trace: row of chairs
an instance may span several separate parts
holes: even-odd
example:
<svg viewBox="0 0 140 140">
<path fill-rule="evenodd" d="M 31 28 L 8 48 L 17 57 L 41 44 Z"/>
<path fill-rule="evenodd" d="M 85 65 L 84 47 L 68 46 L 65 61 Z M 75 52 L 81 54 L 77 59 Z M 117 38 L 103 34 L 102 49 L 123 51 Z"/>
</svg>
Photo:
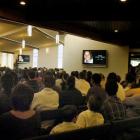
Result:
<svg viewBox="0 0 140 140">
<path fill-rule="evenodd" d="M 25 140 L 89 140 L 93 139 L 98 140 L 135 140 L 140 139 L 140 117 L 135 117 L 133 118 L 128 118 L 124 120 L 119 120 L 106 123 L 105 124 L 100 126 L 92 127 L 81 129 L 71 131 L 58 134 L 50 135 L 44 135 L 27 139 Z M 58 110 L 52 111 L 47 111 L 42 112 L 41 119 L 44 120 L 49 119 L 53 117 L 59 119 L 63 116 L 59 116 L 59 108 Z M 47 117 L 49 118 L 46 118 Z"/>
</svg>

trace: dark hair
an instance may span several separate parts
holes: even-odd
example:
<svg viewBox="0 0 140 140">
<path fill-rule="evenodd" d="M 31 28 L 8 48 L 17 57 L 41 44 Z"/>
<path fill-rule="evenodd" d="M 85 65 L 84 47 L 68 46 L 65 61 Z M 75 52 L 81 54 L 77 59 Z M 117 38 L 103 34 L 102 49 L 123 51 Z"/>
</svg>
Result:
<svg viewBox="0 0 140 140">
<path fill-rule="evenodd" d="M 75 87 L 75 77 L 74 76 L 70 76 L 68 79 L 67 83 L 68 87 L 69 89 L 70 87 L 70 89 Z"/>
<path fill-rule="evenodd" d="M 32 104 L 33 96 L 34 96 L 33 91 L 28 85 L 22 84 L 18 84 L 13 90 L 11 96 L 11 100 L 12 106 L 14 110 L 23 111 L 29 110 L 30 108 L 31 102 Z"/>
<path fill-rule="evenodd" d="M 102 100 L 99 96 L 97 97 L 93 95 L 90 95 L 88 99 L 88 105 L 90 110 L 92 111 L 99 112 L 101 108 L 102 104 Z"/>
<path fill-rule="evenodd" d="M 29 70 L 28 75 L 30 79 L 34 79 L 36 75 L 36 72 L 33 70 Z"/>
<path fill-rule="evenodd" d="M 93 83 L 98 84 L 100 84 L 101 80 L 101 75 L 97 73 L 93 74 L 92 77 Z"/>
<path fill-rule="evenodd" d="M 117 75 L 117 82 L 120 83 L 121 82 L 121 78 L 120 75 Z"/>
<path fill-rule="evenodd" d="M 105 87 L 105 89 L 109 96 L 113 96 L 116 95 L 116 94 L 118 90 L 118 86 L 117 82 L 107 81 Z"/>
<path fill-rule="evenodd" d="M 78 78 L 79 78 L 79 72 L 77 71 L 75 71 L 75 77 Z"/>
<path fill-rule="evenodd" d="M 45 87 L 52 88 L 55 86 L 55 79 L 53 75 L 45 75 L 44 80 Z"/>
<path fill-rule="evenodd" d="M 116 73 L 112 72 L 113 73 L 109 73 L 107 77 L 107 81 L 113 81 L 117 82 L 117 77 Z"/>
<path fill-rule="evenodd" d="M 131 73 L 127 73 L 125 78 L 128 83 L 132 83 L 136 81 L 136 79 L 135 75 L 134 75 Z"/>
<path fill-rule="evenodd" d="M 86 73 L 83 71 L 79 73 L 79 78 L 82 79 L 86 79 Z"/>
<path fill-rule="evenodd" d="M 11 91 L 14 85 L 14 79 L 12 75 L 12 73 L 8 73 L 10 72 L 6 73 L 1 77 L 1 83 L 4 90 L 6 94 L 11 94 Z"/>
<path fill-rule="evenodd" d="M 75 116 L 76 118 L 77 112 L 77 107 L 74 105 L 66 105 L 60 109 L 60 112 L 63 119 L 63 121 L 70 122 L 74 119 Z"/>
</svg>

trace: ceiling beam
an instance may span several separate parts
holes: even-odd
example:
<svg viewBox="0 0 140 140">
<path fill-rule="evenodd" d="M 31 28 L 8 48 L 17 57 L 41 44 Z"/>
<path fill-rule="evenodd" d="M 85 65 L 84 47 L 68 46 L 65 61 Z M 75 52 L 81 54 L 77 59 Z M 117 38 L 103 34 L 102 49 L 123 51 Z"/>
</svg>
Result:
<svg viewBox="0 0 140 140">
<path fill-rule="evenodd" d="M 37 27 L 35 27 L 33 28 L 40 32 L 44 34 L 46 37 L 47 39 L 49 37 L 53 39 L 54 40 L 55 40 L 57 39 L 53 36 L 45 32 L 39 28 Z M 59 42 L 64 45 L 64 44 L 65 43 L 60 40 Z"/>
<path fill-rule="evenodd" d="M 4 37 L 0 37 L 2 39 L 12 42 L 16 44 L 22 44 L 22 42 L 15 40 Z M 26 43 L 26 47 L 34 49 L 39 49 L 39 48 L 33 45 Z"/>
</svg>

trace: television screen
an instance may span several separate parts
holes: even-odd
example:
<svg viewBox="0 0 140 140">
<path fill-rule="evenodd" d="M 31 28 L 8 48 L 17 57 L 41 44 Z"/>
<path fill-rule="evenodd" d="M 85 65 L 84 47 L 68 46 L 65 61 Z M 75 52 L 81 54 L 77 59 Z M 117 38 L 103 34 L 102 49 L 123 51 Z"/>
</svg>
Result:
<svg viewBox="0 0 140 140">
<path fill-rule="evenodd" d="M 18 63 L 28 63 L 30 60 L 30 56 L 28 55 L 18 55 Z"/>
<path fill-rule="evenodd" d="M 83 50 L 83 64 L 97 66 L 106 66 L 107 64 L 107 51 L 105 50 Z"/>
</svg>

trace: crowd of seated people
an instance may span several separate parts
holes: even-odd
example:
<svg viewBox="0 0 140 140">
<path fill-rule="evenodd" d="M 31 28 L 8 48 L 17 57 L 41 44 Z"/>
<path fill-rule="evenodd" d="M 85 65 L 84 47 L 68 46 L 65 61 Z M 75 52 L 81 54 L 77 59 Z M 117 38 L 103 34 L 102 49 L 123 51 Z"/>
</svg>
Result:
<svg viewBox="0 0 140 140">
<path fill-rule="evenodd" d="M 2 68 L 0 71 L 0 131 L 9 134 L 4 137 L 10 137 L 10 139 L 19 139 L 38 135 L 42 134 L 40 129 L 46 130 L 50 130 L 45 132 L 52 134 L 77 129 L 84 128 L 92 126 L 102 125 L 109 121 L 121 120 L 129 117 L 138 116 L 140 112 L 138 109 L 140 108 L 140 99 L 139 84 L 136 85 L 136 80 L 129 72 L 126 76 L 126 80 L 122 82 L 120 76 L 113 72 L 111 72 L 107 75 L 107 79 L 102 73 L 93 73 L 89 71 L 84 70 L 79 72 L 77 71 L 72 71 L 70 75 L 62 69 L 32 68 L 19 69 L 11 70 L 7 68 Z M 49 120 L 45 119 L 41 120 L 40 112 L 47 111 L 54 111 L 58 109 L 61 117 L 61 120 L 55 120 L 55 118 Z"/>
</svg>

